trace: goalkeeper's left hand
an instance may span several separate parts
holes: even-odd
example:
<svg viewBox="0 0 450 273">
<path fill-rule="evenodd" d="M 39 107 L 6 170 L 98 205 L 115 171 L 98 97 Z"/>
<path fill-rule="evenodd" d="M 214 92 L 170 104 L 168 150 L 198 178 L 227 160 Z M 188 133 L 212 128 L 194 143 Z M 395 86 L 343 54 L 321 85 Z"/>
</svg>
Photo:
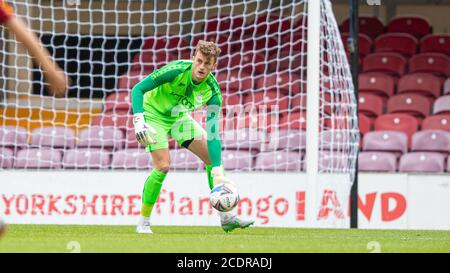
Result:
<svg viewBox="0 0 450 273">
<path fill-rule="evenodd" d="M 224 176 L 223 166 L 218 166 L 217 167 L 213 167 L 211 170 L 211 176 L 213 177 L 213 181 L 214 185 L 222 184 L 223 183 L 227 184 L 227 183 L 232 185 L 235 186 L 234 182 Z"/>
<path fill-rule="evenodd" d="M 157 133 L 155 129 L 150 125 L 145 122 L 144 115 L 141 113 L 135 113 L 133 119 L 135 134 L 138 141 L 138 142 L 144 145 L 156 144 L 156 135 Z"/>
</svg>

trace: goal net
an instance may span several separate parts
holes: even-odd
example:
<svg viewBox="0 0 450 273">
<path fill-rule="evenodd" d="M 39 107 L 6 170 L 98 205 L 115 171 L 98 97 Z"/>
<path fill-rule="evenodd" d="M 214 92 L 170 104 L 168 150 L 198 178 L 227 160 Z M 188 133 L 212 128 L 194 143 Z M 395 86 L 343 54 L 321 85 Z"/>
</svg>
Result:
<svg viewBox="0 0 450 273">
<path fill-rule="evenodd" d="M 36 33 L 58 63 L 72 79 L 73 84 L 65 98 L 54 98 L 47 95 L 46 84 L 39 67 L 35 66 L 27 52 L 4 27 L 0 27 L 2 39 L 0 43 L 0 98 L 1 102 L 0 133 L 1 148 L 0 169 L 148 169 L 151 164 L 150 157 L 135 140 L 131 116 L 130 91 L 135 84 L 156 69 L 173 60 L 191 58 L 196 43 L 202 39 L 216 42 L 222 50 L 215 76 L 221 87 L 223 99 L 223 119 L 222 128 L 223 164 L 227 171 L 252 171 L 301 172 L 306 170 L 306 141 L 308 137 L 318 139 L 318 164 L 318 173 L 354 173 L 359 139 L 355 97 L 347 58 L 330 2 L 323 0 L 320 13 L 320 43 L 316 45 L 320 55 L 320 79 L 317 85 L 319 96 L 318 133 L 307 132 L 307 90 L 308 30 L 307 1 L 260 1 L 256 0 L 238 1 L 215 0 L 209 1 L 134 1 L 102 0 L 94 1 L 72 0 L 21 0 L 11 2 L 17 16 L 23 19 Z M 170 140 L 172 168 L 178 170 L 202 170 L 204 165 L 199 160 Z M 191 115 L 204 126 L 204 109 L 199 109 Z"/>
</svg>

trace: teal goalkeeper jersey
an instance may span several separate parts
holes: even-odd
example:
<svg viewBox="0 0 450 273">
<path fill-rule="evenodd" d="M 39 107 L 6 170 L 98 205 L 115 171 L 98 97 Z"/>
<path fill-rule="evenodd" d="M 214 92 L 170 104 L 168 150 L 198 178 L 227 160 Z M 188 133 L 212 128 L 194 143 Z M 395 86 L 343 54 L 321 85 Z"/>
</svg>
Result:
<svg viewBox="0 0 450 273">
<path fill-rule="evenodd" d="M 152 73 L 133 88 L 133 112 L 137 113 L 145 111 L 155 111 L 165 116 L 170 117 L 170 116 L 177 117 L 180 112 L 189 112 L 205 105 L 215 105 L 219 107 L 222 105 L 222 98 L 219 86 L 214 76 L 210 73 L 205 80 L 198 84 L 194 84 L 192 80 L 192 61 L 188 60 L 178 60 L 170 63 Z M 142 104 L 140 99 L 134 94 L 144 94 Z"/>
</svg>

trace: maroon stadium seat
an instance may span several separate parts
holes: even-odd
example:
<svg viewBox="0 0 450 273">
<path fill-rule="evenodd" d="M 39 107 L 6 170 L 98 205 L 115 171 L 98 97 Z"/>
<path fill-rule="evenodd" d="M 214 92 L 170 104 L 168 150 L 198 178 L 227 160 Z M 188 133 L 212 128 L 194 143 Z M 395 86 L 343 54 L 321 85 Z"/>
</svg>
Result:
<svg viewBox="0 0 450 273">
<path fill-rule="evenodd" d="M 437 130 L 425 130 L 416 132 L 413 136 L 412 141 L 411 151 L 424 151 L 439 152 L 450 153 L 450 133 L 445 131 Z"/>
<path fill-rule="evenodd" d="M 282 115 L 280 119 L 280 129 L 297 129 L 306 130 L 306 111 L 301 111 L 303 112 L 293 112 Z"/>
<path fill-rule="evenodd" d="M 447 95 L 437 98 L 433 105 L 433 113 L 434 115 L 439 114 L 450 114 L 450 95 Z"/>
<path fill-rule="evenodd" d="M 244 21 L 244 17 L 237 16 L 223 15 L 213 16 L 209 18 L 206 22 L 204 29 L 206 33 L 211 34 L 231 34 L 233 38 L 240 38 L 243 28 L 245 24 Z"/>
<path fill-rule="evenodd" d="M 227 130 L 222 132 L 222 145 L 224 149 L 245 150 L 260 150 L 262 142 L 265 141 L 265 134 L 258 130 L 254 128 L 241 128 L 243 129 L 231 130 Z"/>
<path fill-rule="evenodd" d="M 244 100 L 244 104 L 251 104 L 256 107 L 266 106 L 268 110 L 274 110 L 278 109 L 278 111 L 282 112 L 286 112 L 289 107 L 289 97 L 276 91 L 272 90 L 272 91 L 263 92 L 251 93 L 246 96 Z"/>
<path fill-rule="evenodd" d="M 405 154 L 400 158 L 399 169 L 400 172 L 444 172 L 445 168 L 444 167 L 445 155 L 440 153 L 426 152 L 414 152 Z"/>
<path fill-rule="evenodd" d="M 380 53 L 375 53 L 367 55 L 364 59 L 363 64 L 363 72 L 377 72 L 386 73 L 390 75 L 397 76 L 402 76 L 405 72 L 407 61 L 401 54 L 389 52 L 378 52 Z"/>
<path fill-rule="evenodd" d="M 92 148 L 78 148 L 74 149 L 66 150 L 64 154 L 63 164 L 64 168 L 69 169 L 105 169 L 109 168 L 111 161 L 111 153 L 102 149 Z"/>
<path fill-rule="evenodd" d="M 0 169 L 12 168 L 14 163 L 14 152 L 12 149 L 5 147 L 0 147 Z"/>
<path fill-rule="evenodd" d="M 217 73 L 216 78 L 221 88 L 222 93 L 230 93 L 228 94 L 237 93 L 243 93 L 248 92 L 254 89 L 253 86 L 253 79 L 250 75 L 243 71 L 235 70 L 229 72 L 225 71 Z"/>
<path fill-rule="evenodd" d="M 387 33 L 380 36 L 374 41 L 375 47 L 375 52 L 392 52 L 399 53 L 406 57 L 409 57 L 417 53 L 418 40 L 413 36 L 409 34 L 405 33 Z"/>
<path fill-rule="evenodd" d="M 446 55 L 450 55 L 450 35 L 448 34 L 431 34 L 422 38 L 420 42 L 420 52 L 422 53 L 426 53 L 430 52 L 446 54 Z"/>
<path fill-rule="evenodd" d="M 367 133 L 372 130 L 373 126 L 373 120 L 365 115 L 363 114 L 359 114 L 358 116 L 358 120 L 360 133 L 361 135 L 365 135 Z"/>
<path fill-rule="evenodd" d="M 435 98 L 439 97 L 441 93 L 441 82 L 440 78 L 428 73 L 416 73 L 414 74 L 409 74 L 405 75 L 399 80 L 398 85 L 398 93 L 414 93 Z"/>
<path fill-rule="evenodd" d="M 117 150 L 122 148 L 124 143 L 124 133 L 116 127 L 102 127 L 94 126 L 81 130 L 79 133 L 79 141 L 76 147 L 83 148 L 85 147 L 94 148 L 113 149 Z"/>
<path fill-rule="evenodd" d="M 75 143 L 76 139 L 75 133 L 73 129 L 66 127 L 62 127 L 56 126 L 54 127 L 46 126 L 36 128 L 31 131 L 31 144 L 34 146 L 48 147 L 59 148 L 71 148 L 75 147 Z"/>
<path fill-rule="evenodd" d="M 395 81 L 393 77 L 382 73 L 365 73 L 359 75 L 358 86 L 359 84 L 359 92 L 366 92 L 373 93 L 377 95 L 382 96 L 386 98 L 391 96 L 394 94 L 395 86 Z"/>
<path fill-rule="evenodd" d="M 284 35 L 283 34 L 281 45 L 280 52 L 293 52 L 290 54 L 296 54 L 304 52 L 306 52 L 307 48 L 307 45 L 306 40 L 301 33 L 293 33 L 291 32 Z"/>
<path fill-rule="evenodd" d="M 368 35 L 361 33 L 358 35 L 359 47 L 359 54 L 360 58 L 364 58 L 368 54 L 372 53 L 373 41 Z M 349 33 L 342 33 L 341 36 L 344 46 L 346 52 L 349 52 L 348 45 L 348 43 Z"/>
<path fill-rule="evenodd" d="M 392 32 L 407 33 L 412 35 L 419 39 L 428 34 L 431 33 L 431 26 L 429 22 L 426 18 L 419 16 L 396 16 L 388 23 L 387 28 L 388 32 Z"/>
<path fill-rule="evenodd" d="M 359 112 L 373 118 L 383 114 L 384 110 L 384 106 L 382 97 L 373 94 L 367 93 L 363 93 L 359 94 Z"/>
<path fill-rule="evenodd" d="M 446 77 L 450 76 L 450 60 L 448 56 L 440 53 L 421 53 L 423 54 L 418 54 L 411 57 L 409 61 L 409 69 L 410 73 L 419 72 L 432 73 L 437 75 L 441 77 Z"/>
<path fill-rule="evenodd" d="M 305 66 L 306 62 L 306 55 L 295 52 L 292 53 L 288 51 L 281 51 L 276 57 L 270 58 L 267 62 L 270 72 L 286 72 L 288 71 L 292 73 L 296 73 L 301 75 L 306 74 L 306 70 Z"/>
<path fill-rule="evenodd" d="M 224 150 L 222 154 L 222 160 L 223 166 L 225 170 L 237 170 L 248 171 L 253 169 L 253 155 L 247 151 L 228 150 Z"/>
<path fill-rule="evenodd" d="M 19 150 L 16 155 L 16 159 L 14 165 L 15 168 L 28 168 L 26 169 L 35 168 L 45 168 L 58 169 L 61 167 L 62 159 L 62 153 L 60 150 L 56 150 L 49 148 L 24 148 L 26 149 Z"/>
<path fill-rule="evenodd" d="M 161 52 L 168 53 L 173 55 L 174 59 L 180 59 L 182 52 L 190 50 L 189 45 L 183 37 L 176 35 L 161 35 L 159 36 L 146 38 L 143 47 L 143 52 Z"/>
<path fill-rule="evenodd" d="M 145 71 L 150 71 L 152 72 L 158 68 L 160 68 L 171 61 L 177 60 L 178 57 L 165 51 L 158 51 L 146 50 L 137 54 L 133 57 L 131 66 L 131 70 L 140 72 Z"/>
<path fill-rule="evenodd" d="M 112 112 L 119 111 L 130 111 L 131 109 L 131 92 L 120 92 L 116 93 L 113 93 L 107 96 L 106 99 L 104 106 L 104 111 L 114 111 Z"/>
<path fill-rule="evenodd" d="M 272 151 L 268 152 L 262 152 L 257 154 L 255 164 L 255 170 L 264 171 L 296 171 L 298 172 L 302 170 L 302 153 L 298 152 L 286 151 Z"/>
<path fill-rule="evenodd" d="M 360 152 L 358 160 L 358 167 L 359 171 L 376 172 L 395 172 L 397 169 L 397 158 L 394 154 L 385 152 Z"/>
<path fill-rule="evenodd" d="M 23 147 L 28 145 L 28 132 L 25 128 L 18 126 L 0 126 L 0 146 L 9 147 Z"/>
<path fill-rule="evenodd" d="M 447 78 L 447 79 L 444 84 L 444 88 L 443 92 L 444 96 L 446 94 L 450 94 L 450 78 Z"/>
<path fill-rule="evenodd" d="M 393 96 L 388 100 L 387 107 L 387 113 L 403 113 L 412 115 L 420 119 L 422 119 L 431 114 L 431 105 L 430 101 L 427 97 L 415 94 L 399 94 L 394 96 Z"/>
<path fill-rule="evenodd" d="M 269 141 L 265 147 L 265 151 L 272 150 L 286 150 L 291 151 L 306 150 L 306 132 L 302 130 L 294 129 L 290 130 L 278 130 L 274 131 L 269 134 Z"/>
<path fill-rule="evenodd" d="M 278 33 L 282 34 L 286 32 L 292 28 L 291 18 L 287 16 L 283 17 L 278 16 L 274 15 L 263 14 L 258 16 L 251 22 L 247 25 L 245 33 L 248 35 L 263 36 Z"/>
<path fill-rule="evenodd" d="M 426 118 L 424 120 L 422 124 L 422 130 L 441 130 L 450 131 L 450 115 L 434 115 Z"/>
<path fill-rule="evenodd" d="M 188 169 L 193 170 L 202 170 L 204 166 L 204 163 L 198 157 L 188 150 L 186 149 L 174 149 L 169 151 L 170 153 L 170 158 L 171 162 L 170 167 L 172 169 L 179 169 L 184 170 Z"/>
<path fill-rule="evenodd" d="M 320 132 L 319 137 L 319 144 L 320 150 L 338 150 L 348 146 L 350 142 L 349 132 L 346 130 L 325 130 Z"/>
<path fill-rule="evenodd" d="M 299 75 L 284 73 L 271 73 L 259 78 L 256 82 L 256 91 L 276 91 L 286 95 L 292 95 L 297 94 L 301 92 L 303 87 L 301 84 L 301 78 Z"/>
<path fill-rule="evenodd" d="M 113 112 L 106 112 L 94 117 L 91 122 L 92 127 L 93 126 L 108 127 L 115 127 L 124 131 L 126 131 L 133 127 L 133 117 L 129 111 L 117 111 Z"/>
<path fill-rule="evenodd" d="M 384 32 L 384 27 L 383 23 L 378 17 L 360 16 L 359 17 L 359 32 L 367 35 L 373 39 L 374 39 L 380 35 Z M 346 18 L 341 25 L 341 32 L 349 32 L 349 18 Z"/>
<path fill-rule="evenodd" d="M 395 155 L 400 155 L 407 152 L 408 148 L 408 139 L 406 134 L 402 132 L 390 131 L 372 131 L 364 135 L 363 142 L 362 151 L 376 151 L 391 152 L 397 154 Z"/>
<path fill-rule="evenodd" d="M 352 166 L 349 165 L 349 159 L 348 161 L 349 156 L 343 153 L 338 152 L 334 151 L 320 151 L 319 154 L 319 171 L 326 172 L 348 172 Z M 308 163 L 305 159 L 304 164 L 304 168 L 306 171 L 307 163 Z"/>
<path fill-rule="evenodd" d="M 246 52 L 250 52 L 256 54 L 261 54 L 261 55 L 266 57 L 267 58 L 276 54 L 279 48 L 278 41 L 274 38 L 265 36 L 261 36 L 259 37 L 253 37 L 250 39 L 246 39 L 243 44 L 244 48 L 242 49 Z"/>
<path fill-rule="evenodd" d="M 301 111 L 306 111 L 307 100 L 306 93 L 302 93 L 304 92 L 296 94 L 294 96 L 290 98 L 291 100 L 291 105 L 290 109 L 292 112 Z"/>
<path fill-rule="evenodd" d="M 265 73 L 266 68 L 264 56 L 256 54 L 249 52 L 245 52 L 247 53 L 243 56 L 240 54 L 234 54 L 230 56 L 224 56 L 221 61 L 219 57 L 219 65 L 223 64 L 228 67 L 229 70 L 236 70 L 243 71 L 251 75 L 258 75 L 261 73 Z"/>
<path fill-rule="evenodd" d="M 151 153 L 146 153 L 144 149 L 131 148 L 129 149 L 119 150 L 113 153 L 113 159 L 112 157 L 111 167 L 114 169 L 150 169 L 152 165 L 151 157 Z"/>
<path fill-rule="evenodd" d="M 410 115 L 401 113 L 395 113 L 393 114 L 386 114 L 378 117 L 375 121 L 374 127 L 376 131 L 398 131 L 406 133 L 408 137 L 408 147 L 410 147 L 412 135 L 418 130 L 419 124 L 416 118 Z"/>
<path fill-rule="evenodd" d="M 126 93 L 131 91 L 134 86 L 154 71 L 151 68 L 150 70 L 138 71 L 132 71 L 124 74 L 119 77 L 118 84 L 118 89 L 117 87 L 118 92 L 122 92 Z"/>
</svg>

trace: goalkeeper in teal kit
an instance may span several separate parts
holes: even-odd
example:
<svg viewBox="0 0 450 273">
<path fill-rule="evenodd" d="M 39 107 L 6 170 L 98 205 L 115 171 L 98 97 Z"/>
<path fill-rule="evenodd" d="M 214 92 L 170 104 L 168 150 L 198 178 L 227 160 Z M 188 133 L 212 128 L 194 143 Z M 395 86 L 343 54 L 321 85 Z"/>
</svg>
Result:
<svg viewBox="0 0 450 273">
<path fill-rule="evenodd" d="M 234 183 L 225 177 L 221 161 L 221 142 L 219 133 L 222 99 L 219 86 L 211 71 L 217 67 L 217 59 L 221 51 L 214 43 L 200 40 L 196 47 L 193 60 L 184 60 L 174 61 L 155 71 L 132 88 L 132 105 L 134 117 L 133 121 L 136 138 L 141 144 L 146 145 L 146 150 L 152 153 L 153 170 L 145 182 L 142 198 L 141 216 L 136 229 L 137 233 L 152 233 L 150 226 L 150 216 L 161 189 L 164 180 L 169 170 L 170 164 L 168 137 L 170 136 L 176 140 L 178 144 L 188 149 L 196 155 L 205 163 L 209 187 L 222 183 Z M 239 219 L 235 213 L 231 212 L 219 212 L 222 228 L 227 232 L 237 228 L 245 228 L 252 225 L 255 221 Z M 206 131 L 187 113 L 207 104 L 207 112 Z"/>
</svg>

